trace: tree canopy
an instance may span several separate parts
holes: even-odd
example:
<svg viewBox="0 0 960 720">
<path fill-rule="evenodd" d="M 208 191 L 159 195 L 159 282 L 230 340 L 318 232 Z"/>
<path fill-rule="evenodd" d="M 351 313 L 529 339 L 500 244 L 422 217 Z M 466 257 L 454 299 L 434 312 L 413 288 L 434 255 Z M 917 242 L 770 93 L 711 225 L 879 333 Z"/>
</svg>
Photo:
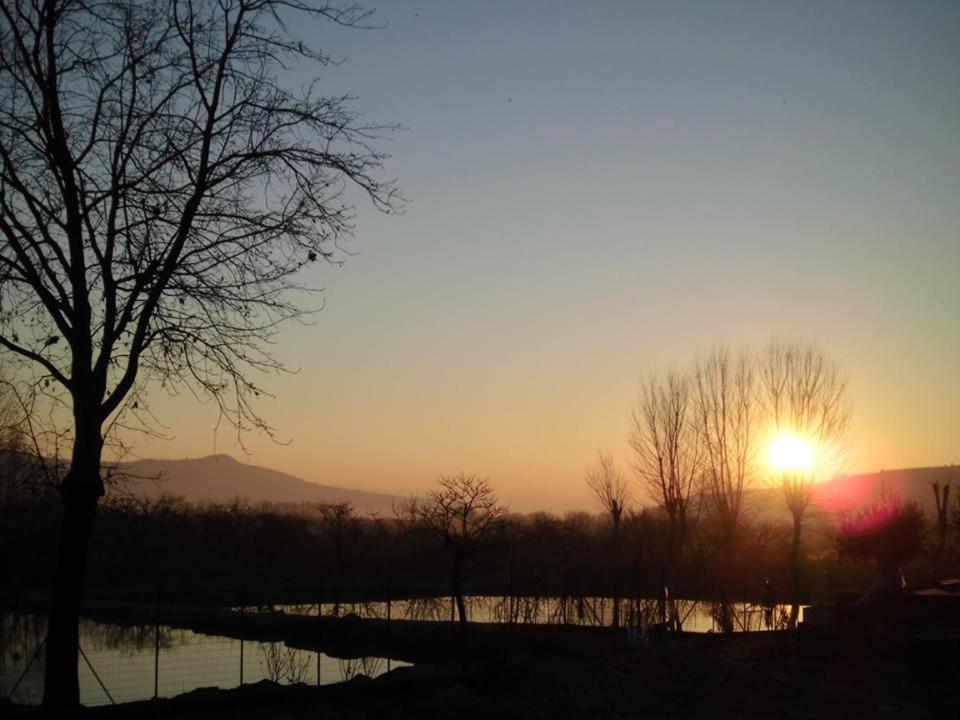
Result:
<svg viewBox="0 0 960 720">
<path fill-rule="evenodd" d="M 348 27 L 365 26 L 368 15 L 358 7 L 271 0 L 151 3 L 4 0 L 0 10 L 0 347 L 32 362 L 73 395 L 89 394 L 103 422 L 148 380 L 172 389 L 183 383 L 216 399 L 231 422 L 266 427 L 250 403 L 260 391 L 249 371 L 279 369 L 268 345 L 280 322 L 302 316 L 305 285 L 296 272 L 317 259 L 339 262 L 337 245 L 353 232 L 350 186 L 360 190 L 382 211 L 396 210 L 400 200 L 395 183 L 377 178 L 384 156 L 371 143 L 392 127 L 368 123 L 350 108 L 349 97 L 322 95 L 317 81 L 295 90 L 282 77 L 288 68 L 311 64 L 321 72 L 333 59 L 293 35 L 296 15 L 326 20 Z"/>
</svg>

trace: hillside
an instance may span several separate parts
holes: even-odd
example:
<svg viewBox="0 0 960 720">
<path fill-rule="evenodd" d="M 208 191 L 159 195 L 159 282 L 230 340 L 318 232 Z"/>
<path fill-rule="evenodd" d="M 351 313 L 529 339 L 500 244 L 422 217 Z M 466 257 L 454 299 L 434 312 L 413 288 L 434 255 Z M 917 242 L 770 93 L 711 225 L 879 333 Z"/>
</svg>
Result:
<svg viewBox="0 0 960 720">
<path fill-rule="evenodd" d="M 955 486 L 954 493 L 960 493 L 960 468 L 952 466 L 887 470 L 871 473 L 839 476 L 818 486 L 814 495 L 815 502 L 823 509 L 832 512 L 841 512 L 860 507 L 880 499 L 883 494 L 887 493 L 918 502 L 929 515 L 936 511 L 931 485 L 935 480 L 941 483 L 950 482 Z"/>
<path fill-rule="evenodd" d="M 189 502 L 211 501 L 222 502 L 241 497 L 253 503 L 266 501 L 277 503 L 325 502 L 351 502 L 359 514 L 376 513 L 389 514 L 399 497 L 308 482 L 294 476 L 268 468 L 243 463 L 228 455 L 220 454 L 197 459 L 168 460 L 146 459 L 124 464 L 122 470 L 134 477 L 126 487 L 127 492 L 146 497 L 156 497 L 162 494 L 183 496 Z"/>
<path fill-rule="evenodd" d="M 153 498 L 161 494 L 182 495 L 190 502 L 207 501 L 225 502 L 241 496 L 252 502 L 296 503 L 305 502 L 351 502 L 360 514 L 370 513 L 389 514 L 400 497 L 308 482 L 294 476 L 268 468 L 243 463 L 226 454 L 196 459 L 170 460 L 144 459 L 123 466 L 130 473 L 144 479 L 132 481 L 128 488 L 136 494 Z M 951 482 L 954 486 L 951 504 L 955 504 L 960 496 L 960 467 L 941 466 L 887 470 L 871 473 L 841 475 L 815 486 L 811 509 L 827 516 L 857 509 L 880 499 L 884 492 L 919 502 L 930 518 L 935 512 L 931 482 Z M 755 486 L 747 491 L 745 501 L 750 511 L 769 520 L 787 520 L 788 516 L 778 487 Z"/>
<path fill-rule="evenodd" d="M 854 512 L 879 500 L 886 494 L 919 503 L 930 520 L 935 517 L 936 509 L 931 483 L 951 483 L 950 508 L 955 509 L 960 501 L 960 466 L 937 466 L 886 470 L 870 473 L 839 475 L 831 479 L 814 485 L 809 510 L 808 521 L 830 522 L 836 516 Z M 744 508 L 748 515 L 765 521 L 783 523 L 791 522 L 780 488 L 772 482 L 751 484 L 744 492 Z M 694 499 L 694 506 L 707 507 L 711 501 L 708 495 Z"/>
<path fill-rule="evenodd" d="M 935 514 L 935 505 L 931 485 L 933 481 L 950 482 L 954 485 L 951 506 L 958 501 L 954 498 L 960 497 L 960 467 L 941 466 L 887 470 L 870 473 L 840 475 L 814 486 L 811 509 L 827 516 L 856 510 L 877 501 L 886 493 L 919 503 L 930 518 Z M 788 516 L 778 487 L 755 487 L 747 493 L 747 506 L 762 516 L 772 520 L 786 520 Z"/>
</svg>

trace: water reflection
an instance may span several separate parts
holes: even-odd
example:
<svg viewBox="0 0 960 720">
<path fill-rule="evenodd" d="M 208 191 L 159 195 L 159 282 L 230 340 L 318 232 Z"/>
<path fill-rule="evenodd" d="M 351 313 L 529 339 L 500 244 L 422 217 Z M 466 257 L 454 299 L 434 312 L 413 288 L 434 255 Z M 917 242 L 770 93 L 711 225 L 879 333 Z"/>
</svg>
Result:
<svg viewBox="0 0 960 720">
<path fill-rule="evenodd" d="M 311 666 L 311 654 L 304 651 L 285 647 L 283 643 L 262 643 L 260 649 L 262 654 L 266 677 L 275 682 L 285 684 L 294 684 L 307 682 Z"/>
<path fill-rule="evenodd" d="M 233 688 L 241 683 L 241 642 L 233 638 L 208 635 L 162 626 L 144 626 L 124 627 L 84 620 L 80 624 L 80 646 L 113 700 L 120 703 L 159 697 L 171 697 L 203 687 Z M 320 653 L 288 647 L 283 643 L 244 641 L 242 677 L 245 684 L 267 679 L 281 684 L 316 683 L 326 684 L 344 681 L 360 673 L 374 677 L 392 668 L 409 664 L 380 658 L 345 661 Z M 46 619 L 40 616 L 16 613 L 0 613 L 0 697 L 9 697 L 16 687 L 11 699 L 20 704 L 38 704 L 42 698 L 44 654 L 41 645 L 46 635 Z M 82 657 L 78 664 L 83 705 L 106 705 L 112 702 Z"/>
<path fill-rule="evenodd" d="M 46 620 L 33 615 L 13 614 L 0 614 L 0 674 L 9 667 L 16 664 L 25 665 L 46 636 Z"/>
<path fill-rule="evenodd" d="M 791 606 L 736 602 L 675 599 L 663 604 L 657 599 L 636 598 L 620 600 L 618 624 L 622 627 L 664 625 L 690 632 L 728 632 L 782 630 L 790 627 Z M 613 599 L 608 597 L 564 596 L 467 596 L 464 601 L 470 622 L 506 624 L 547 624 L 593 626 L 609 626 L 613 624 L 614 606 Z M 453 600 L 449 595 L 429 598 L 398 599 L 390 603 L 390 616 L 394 619 L 419 621 L 448 622 L 455 618 Z M 370 619 L 386 619 L 388 610 L 385 602 L 323 603 L 321 614 L 330 617 L 349 615 Z M 261 611 L 300 615 L 317 616 L 317 604 L 280 604 L 268 606 Z M 803 607 L 799 607 L 799 620 L 803 619 Z"/>
<path fill-rule="evenodd" d="M 385 670 L 385 666 L 389 661 L 383 658 L 375 657 L 364 657 L 360 658 L 345 658 L 339 659 L 339 667 L 344 680 L 350 680 L 360 675 L 372 678 L 381 675 Z"/>
</svg>

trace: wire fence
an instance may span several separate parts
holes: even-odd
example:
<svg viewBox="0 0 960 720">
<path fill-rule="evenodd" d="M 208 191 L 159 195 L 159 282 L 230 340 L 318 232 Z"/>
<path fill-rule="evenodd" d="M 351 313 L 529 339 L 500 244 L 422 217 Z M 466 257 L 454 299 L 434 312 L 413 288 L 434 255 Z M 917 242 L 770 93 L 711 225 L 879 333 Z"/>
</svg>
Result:
<svg viewBox="0 0 960 720">
<path fill-rule="evenodd" d="M 360 675 L 375 677 L 407 663 L 380 657 L 336 658 L 321 652 L 290 647 L 282 641 L 269 642 L 206 634 L 161 625 L 128 627 L 83 620 L 80 627 L 78 671 L 81 703 L 87 706 L 100 706 L 156 698 L 168 698 L 204 688 L 230 689 L 267 680 L 283 685 L 298 684 L 324 685 L 349 680 Z M 43 694 L 46 623 L 42 616 L 7 613 L 2 618 L 3 635 L 0 641 L 0 695 L 20 704 L 39 704 Z"/>
<path fill-rule="evenodd" d="M 175 588 L 157 592 L 155 622 L 126 626 L 84 619 L 80 623 L 78 668 L 82 705 L 105 705 L 175 696 L 205 688 L 229 689 L 266 680 L 281 684 L 325 685 L 363 676 L 374 677 L 408 663 L 380 656 L 337 658 L 320 651 L 290 647 L 285 642 L 243 639 L 262 615 L 363 619 L 385 621 L 389 638 L 390 624 L 399 621 L 448 623 L 453 632 L 460 620 L 457 602 L 450 594 L 439 594 L 436 587 L 405 587 L 399 597 L 390 582 L 378 584 L 324 583 L 321 579 L 314 584 L 223 588 Z M 802 608 L 783 604 L 770 585 L 751 594 L 746 589 L 700 592 L 699 598 L 671 597 L 665 588 L 654 599 L 620 591 L 604 594 L 597 591 L 612 585 L 607 580 L 583 591 L 563 582 L 538 587 L 528 582 L 522 587 L 510 580 L 507 592 L 469 595 L 462 600 L 468 622 L 512 626 L 538 624 L 620 628 L 631 642 L 642 642 L 654 628 L 700 632 L 785 630 L 802 618 Z M 0 615 L 0 695 L 20 704 L 37 704 L 42 699 L 46 619 L 38 614 L 8 613 Z M 233 622 L 222 634 L 207 634 L 162 623 L 160 608 L 193 605 L 198 597 L 220 609 L 219 615 Z"/>
</svg>

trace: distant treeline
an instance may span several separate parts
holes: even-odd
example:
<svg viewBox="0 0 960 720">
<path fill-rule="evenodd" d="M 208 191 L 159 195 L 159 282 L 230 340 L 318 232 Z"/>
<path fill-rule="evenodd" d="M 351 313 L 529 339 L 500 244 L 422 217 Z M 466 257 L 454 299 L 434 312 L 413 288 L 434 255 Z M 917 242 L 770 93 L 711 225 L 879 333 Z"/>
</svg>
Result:
<svg viewBox="0 0 960 720">
<path fill-rule="evenodd" d="M 324 583 L 331 587 L 391 585 L 399 593 L 407 585 L 435 583 L 441 588 L 449 576 L 450 558 L 436 538 L 398 517 L 357 517 L 348 504 L 279 506 L 243 502 L 191 505 L 178 498 L 140 499 L 111 494 L 101 503 L 90 556 L 90 586 L 92 590 L 152 589 L 158 586 L 201 587 L 247 584 L 253 587 Z M 615 546 L 608 518 L 583 512 L 557 516 L 545 513 L 509 516 L 467 566 L 465 591 L 470 593 L 653 595 L 658 592 L 668 562 L 669 524 L 659 512 L 646 510 L 625 514 Z M 674 566 L 674 595 L 699 598 L 759 595 L 766 580 L 785 589 L 790 527 L 744 518 L 735 537 L 723 548 L 716 544 L 717 533 L 705 517 L 694 524 L 680 564 Z M 4 493 L 0 513 L 0 565 L 7 586 L 45 587 L 51 575 L 59 523 L 59 504 L 54 492 Z M 838 556 L 829 529 L 811 533 L 804 547 L 805 592 L 815 601 L 825 592 L 855 591 L 869 584 L 872 568 Z M 907 568 L 914 581 L 923 582 L 930 565 L 922 558 Z"/>
</svg>

